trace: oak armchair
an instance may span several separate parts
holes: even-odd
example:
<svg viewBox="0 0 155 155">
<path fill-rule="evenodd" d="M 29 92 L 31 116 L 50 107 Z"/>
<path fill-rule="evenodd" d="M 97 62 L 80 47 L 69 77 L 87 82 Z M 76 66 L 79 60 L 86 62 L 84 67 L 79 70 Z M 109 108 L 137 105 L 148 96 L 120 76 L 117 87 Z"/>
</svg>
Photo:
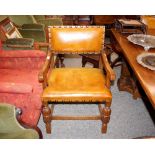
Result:
<svg viewBox="0 0 155 155">
<path fill-rule="evenodd" d="M 105 53 L 103 49 L 104 41 L 104 36 L 105 28 L 101 26 L 57 26 L 53 27 L 49 27 L 49 32 L 51 49 L 48 53 L 45 63 L 42 69 L 39 74 L 39 81 L 42 82 L 44 90 L 41 96 L 43 108 L 42 112 L 44 121 L 46 126 L 46 132 L 51 134 L 51 121 L 54 120 L 102 120 L 102 127 L 101 129 L 102 133 L 106 133 L 107 129 L 107 125 L 110 119 L 111 110 L 110 108 L 112 99 L 112 95 L 110 91 L 110 82 L 115 80 L 115 73 L 111 68 L 109 64 Z M 100 59 L 99 68 L 55 68 L 54 63 L 54 54 L 100 54 Z M 98 104 L 100 115 L 94 116 L 63 116 L 53 115 L 54 104 L 60 104 L 63 102 L 64 104 L 69 102 L 74 103 L 81 103 L 85 104 L 92 103 Z M 53 104 L 50 109 L 49 104 Z M 104 104 L 104 107 L 101 105 Z"/>
</svg>

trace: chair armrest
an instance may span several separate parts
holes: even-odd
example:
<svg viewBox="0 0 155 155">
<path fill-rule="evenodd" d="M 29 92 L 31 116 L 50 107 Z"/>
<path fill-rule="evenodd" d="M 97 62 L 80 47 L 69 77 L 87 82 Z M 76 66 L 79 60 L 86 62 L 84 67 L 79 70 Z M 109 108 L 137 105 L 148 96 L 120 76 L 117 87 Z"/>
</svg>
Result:
<svg viewBox="0 0 155 155">
<path fill-rule="evenodd" d="M 116 77 L 115 73 L 111 67 L 109 63 L 106 55 L 104 51 L 101 53 L 101 59 L 105 70 L 107 74 L 109 79 L 111 80 L 109 81 L 114 81 Z"/>
<path fill-rule="evenodd" d="M 43 83 L 43 87 L 44 89 L 47 85 L 47 74 L 50 67 L 54 67 L 54 54 L 49 51 L 48 52 L 48 53 L 44 64 L 38 75 L 39 82 L 42 83 Z"/>
<path fill-rule="evenodd" d="M 19 83 L 7 82 L 0 82 L 0 87 L 1 85 L 0 89 L 0 93 L 8 93 L 12 94 L 10 93 L 19 94 L 28 94 L 32 93 L 33 89 L 31 85 L 23 83 Z"/>
<path fill-rule="evenodd" d="M 36 59 L 40 58 L 44 58 L 46 57 L 46 53 L 42 51 L 38 50 L 10 50 L 6 51 L 8 50 L 2 50 L 4 51 L 0 52 L 0 60 L 1 62 L 1 58 L 23 58 L 27 59 L 32 58 L 38 58 Z"/>
<path fill-rule="evenodd" d="M 34 42 L 34 44 L 33 45 L 35 50 L 40 50 L 42 46 L 43 47 L 46 47 L 48 50 L 49 46 L 49 43 L 43 42 Z"/>
<path fill-rule="evenodd" d="M 0 68 L 2 69 L 6 68 L 7 69 L 18 69 L 31 70 L 35 69 L 39 70 L 42 66 L 43 65 L 47 54 L 45 52 L 38 50 L 12 50 L 8 51 L 4 51 L 0 52 Z"/>
</svg>

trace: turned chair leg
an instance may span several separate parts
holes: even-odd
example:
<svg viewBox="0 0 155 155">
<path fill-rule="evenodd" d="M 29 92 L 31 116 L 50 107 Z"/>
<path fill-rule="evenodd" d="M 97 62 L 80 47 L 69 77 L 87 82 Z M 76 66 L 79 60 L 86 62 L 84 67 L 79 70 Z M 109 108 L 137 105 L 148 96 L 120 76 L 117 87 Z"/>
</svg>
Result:
<svg viewBox="0 0 155 155">
<path fill-rule="evenodd" d="M 111 102 L 107 102 L 106 101 L 105 106 L 102 110 L 102 126 L 101 131 L 102 133 L 106 133 L 107 131 L 107 125 L 110 119 L 111 112 L 110 105 L 111 107 Z"/>
<path fill-rule="evenodd" d="M 43 116 L 43 120 L 46 126 L 46 131 L 47 133 L 51 133 L 51 110 L 48 105 L 48 102 L 44 102 L 43 104 L 43 108 L 42 112 Z"/>
</svg>

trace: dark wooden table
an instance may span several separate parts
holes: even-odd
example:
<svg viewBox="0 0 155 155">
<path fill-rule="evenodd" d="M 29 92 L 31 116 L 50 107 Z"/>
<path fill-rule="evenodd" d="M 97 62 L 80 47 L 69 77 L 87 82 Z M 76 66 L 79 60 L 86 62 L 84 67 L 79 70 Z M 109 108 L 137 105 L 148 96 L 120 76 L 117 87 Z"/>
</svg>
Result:
<svg viewBox="0 0 155 155">
<path fill-rule="evenodd" d="M 134 44 L 128 41 L 125 35 L 123 35 L 116 30 L 111 28 L 112 34 L 121 48 L 122 49 L 122 53 L 125 58 L 129 64 L 133 71 L 136 76 L 137 79 L 141 85 L 146 94 L 152 105 L 155 110 L 155 71 L 152 71 L 144 67 L 137 63 L 136 57 L 140 54 L 144 52 L 144 48 L 138 45 L 134 45 Z M 155 49 L 151 49 L 147 52 L 151 52 L 155 53 Z"/>
</svg>

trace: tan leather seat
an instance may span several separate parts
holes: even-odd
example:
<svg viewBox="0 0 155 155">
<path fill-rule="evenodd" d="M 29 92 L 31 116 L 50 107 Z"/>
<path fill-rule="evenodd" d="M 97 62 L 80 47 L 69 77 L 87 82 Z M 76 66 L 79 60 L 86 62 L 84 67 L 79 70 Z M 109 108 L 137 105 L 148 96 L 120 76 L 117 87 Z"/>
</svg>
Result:
<svg viewBox="0 0 155 155">
<path fill-rule="evenodd" d="M 69 101 L 73 102 L 78 101 L 83 101 L 87 102 L 92 101 L 101 101 L 101 102 L 107 98 L 107 100 L 112 98 L 111 92 L 110 91 L 105 85 L 105 77 L 102 70 L 101 69 L 91 68 L 55 68 L 57 69 L 53 69 L 48 77 L 48 87 L 46 87 L 43 93 L 42 97 L 44 100 L 51 101 L 55 101 L 59 102 L 64 101 Z"/>
</svg>

